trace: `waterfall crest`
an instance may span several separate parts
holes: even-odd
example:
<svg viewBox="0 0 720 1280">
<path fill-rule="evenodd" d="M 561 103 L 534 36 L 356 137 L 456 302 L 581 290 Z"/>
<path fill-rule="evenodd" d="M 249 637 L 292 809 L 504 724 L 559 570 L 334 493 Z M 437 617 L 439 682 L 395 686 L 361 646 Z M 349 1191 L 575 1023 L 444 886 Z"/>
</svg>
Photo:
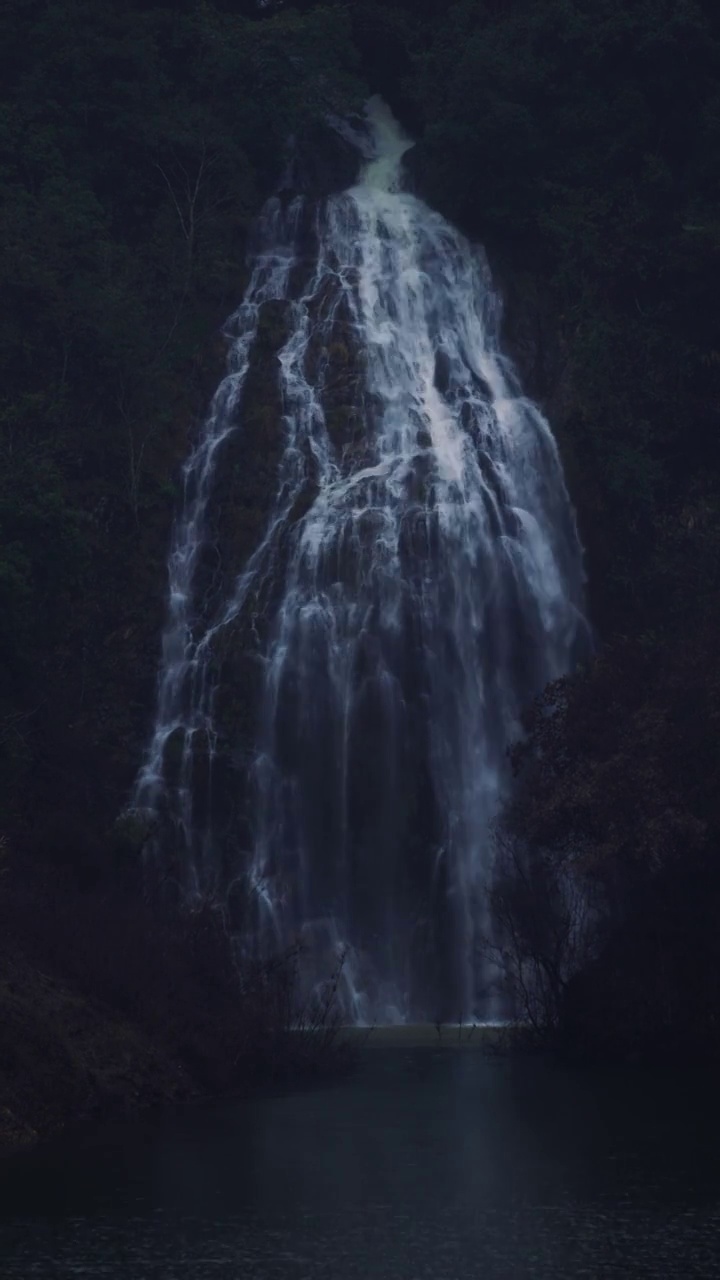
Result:
<svg viewBox="0 0 720 1280">
<path fill-rule="evenodd" d="M 155 813 L 183 893 L 224 895 L 238 904 L 238 945 L 262 953 L 301 938 L 308 944 L 308 982 L 317 981 L 339 947 L 347 950 L 343 991 L 348 1015 L 358 1022 L 483 1015 L 488 1009 L 477 940 L 486 928 L 483 891 L 490 873 L 489 827 L 507 786 L 506 747 L 518 732 L 521 709 L 545 683 L 569 670 L 583 642 L 582 557 L 555 443 L 543 415 L 522 393 L 510 364 L 498 349 L 498 304 L 483 254 L 422 201 L 402 190 L 402 156 L 412 144 L 380 99 L 371 99 L 366 114 L 372 153 L 353 189 L 322 201 L 270 199 L 256 229 L 247 294 L 233 319 L 230 368 L 185 467 L 185 502 L 174 531 L 169 563 L 170 599 L 152 741 L 137 783 L 133 804 Z M 268 425 L 269 492 L 251 551 L 237 567 L 212 522 L 233 439 L 239 439 L 259 401 Z M 241 685 L 247 716 L 235 711 Z"/>
</svg>

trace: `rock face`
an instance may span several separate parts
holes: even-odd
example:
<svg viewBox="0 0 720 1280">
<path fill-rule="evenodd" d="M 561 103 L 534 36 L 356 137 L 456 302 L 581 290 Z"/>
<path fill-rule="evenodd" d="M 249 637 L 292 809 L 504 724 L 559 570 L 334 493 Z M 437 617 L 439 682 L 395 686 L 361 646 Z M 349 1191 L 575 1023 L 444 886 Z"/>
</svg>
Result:
<svg viewBox="0 0 720 1280">
<path fill-rule="evenodd" d="M 239 943 L 262 952 L 303 937 L 317 958 L 348 951 L 346 1009 L 350 1017 L 389 1020 L 475 1012 L 487 998 L 478 960 L 490 826 L 505 785 L 505 752 L 524 702 L 571 661 L 582 632 L 580 554 L 552 435 L 497 347 L 495 302 L 484 257 L 438 214 L 402 190 L 401 159 L 412 145 L 384 105 L 375 99 L 367 108 L 373 154 L 350 192 L 322 199 L 284 192 L 267 203 L 252 244 L 250 284 L 229 329 L 234 338 L 229 369 L 186 467 L 186 494 L 170 557 L 171 595 L 153 740 L 136 788 L 135 805 L 159 817 L 147 864 L 188 897 L 227 896 Z M 319 190 L 335 185 L 323 169 Z M 319 959 L 308 985 L 320 981 Z"/>
</svg>

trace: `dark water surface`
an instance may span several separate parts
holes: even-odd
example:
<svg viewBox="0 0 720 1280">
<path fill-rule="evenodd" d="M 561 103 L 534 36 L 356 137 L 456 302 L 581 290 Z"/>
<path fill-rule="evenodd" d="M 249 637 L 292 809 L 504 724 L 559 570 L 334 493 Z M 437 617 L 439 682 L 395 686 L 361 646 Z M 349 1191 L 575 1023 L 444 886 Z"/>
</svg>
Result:
<svg viewBox="0 0 720 1280">
<path fill-rule="evenodd" d="M 0 1164 L 0 1277 L 151 1280 L 505 1280 L 617 1277 L 668 1280 L 720 1276 L 720 1123 L 711 1082 L 694 1075 L 570 1071 L 529 1060 L 492 1059 L 471 1051 L 374 1049 L 354 1077 L 330 1089 L 187 1111 L 95 1130 Z"/>
</svg>

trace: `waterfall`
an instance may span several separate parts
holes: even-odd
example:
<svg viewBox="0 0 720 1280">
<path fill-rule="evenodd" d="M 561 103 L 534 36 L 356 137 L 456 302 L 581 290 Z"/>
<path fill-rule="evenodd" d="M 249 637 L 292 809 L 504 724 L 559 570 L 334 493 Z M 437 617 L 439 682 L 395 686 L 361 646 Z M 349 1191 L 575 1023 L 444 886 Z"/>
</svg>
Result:
<svg viewBox="0 0 720 1280">
<path fill-rule="evenodd" d="M 381 100 L 367 106 L 369 153 L 354 188 L 323 200 L 273 197 L 258 219 L 245 298 L 231 321 L 231 364 L 185 468 L 185 502 L 175 527 L 169 562 L 170 598 L 152 740 L 136 787 L 134 804 L 157 815 L 161 834 L 154 856 L 165 858 L 184 894 L 224 896 L 236 903 L 238 946 L 253 952 L 269 952 L 299 938 L 307 944 L 307 980 L 318 981 L 339 949 L 346 951 L 343 994 L 348 1016 L 358 1022 L 483 1015 L 489 1008 L 478 944 L 488 927 L 483 905 L 491 860 L 489 827 L 507 788 L 506 748 L 518 733 L 522 708 L 546 683 L 569 670 L 583 642 L 581 551 L 555 442 L 544 416 L 523 394 L 511 365 L 498 348 L 499 307 L 483 253 L 418 198 L 402 190 L 402 157 L 412 144 Z M 251 419 L 255 453 L 269 473 L 259 524 L 241 556 L 222 523 L 239 519 L 237 506 L 219 497 L 232 469 L 244 475 L 242 447 Z"/>
</svg>

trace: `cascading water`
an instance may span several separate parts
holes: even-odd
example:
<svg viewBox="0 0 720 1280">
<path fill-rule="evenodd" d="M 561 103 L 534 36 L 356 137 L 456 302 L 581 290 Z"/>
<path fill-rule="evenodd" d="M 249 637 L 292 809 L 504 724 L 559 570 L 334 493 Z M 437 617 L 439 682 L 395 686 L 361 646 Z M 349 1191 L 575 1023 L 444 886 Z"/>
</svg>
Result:
<svg viewBox="0 0 720 1280">
<path fill-rule="evenodd" d="M 483 255 L 422 201 L 401 190 L 402 155 L 412 145 L 379 98 L 366 108 L 371 154 L 354 189 L 321 201 L 271 199 L 261 218 L 246 296 L 233 322 L 232 364 L 185 470 L 186 494 L 170 554 L 170 602 L 153 739 L 136 788 L 135 805 L 156 812 L 185 894 L 228 893 L 242 885 L 239 945 L 268 952 L 299 937 L 306 941 L 310 981 L 322 975 L 337 948 L 347 948 L 344 995 L 348 1015 L 358 1021 L 481 1016 L 489 1010 L 477 943 L 488 927 L 482 906 L 491 860 L 488 829 L 507 785 L 505 754 L 524 705 L 547 682 L 568 670 L 584 640 L 581 552 L 555 444 L 543 415 L 525 398 L 497 344 L 498 308 Z M 241 437 L 255 398 L 265 393 L 282 436 L 261 528 L 239 574 L 222 568 L 229 554 L 211 521 L 232 438 Z M 241 651 L 258 659 L 247 682 L 251 728 L 229 717 Z M 268 391 L 251 371 L 270 316 L 275 332 Z M 233 787 L 244 792 L 242 821 L 233 807 Z"/>
</svg>

